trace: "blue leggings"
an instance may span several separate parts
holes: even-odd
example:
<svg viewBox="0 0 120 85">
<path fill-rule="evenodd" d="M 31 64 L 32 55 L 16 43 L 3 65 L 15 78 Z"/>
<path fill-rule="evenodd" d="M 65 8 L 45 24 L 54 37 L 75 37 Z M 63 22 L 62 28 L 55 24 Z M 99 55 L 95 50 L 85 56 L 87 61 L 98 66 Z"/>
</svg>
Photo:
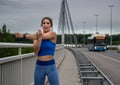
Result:
<svg viewBox="0 0 120 85">
<path fill-rule="evenodd" d="M 45 77 L 47 76 L 50 84 L 50 85 L 59 85 L 59 77 L 58 77 L 58 71 L 57 71 L 56 65 L 54 63 L 51 63 L 51 61 L 48 63 L 45 61 L 44 62 L 42 61 L 42 64 L 41 61 L 37 61 L 36 68 L 35 68 L 35 72 L 34 72 L 34 83 L 35 83 L 35 85 L 44 85 L 44 82 L 45 82 Z M 48 65 L 48 64 L 50 64 Z M 44 63 L 45 63 L 45 64 Z M 47 64 L 46 64 L 47 63 Z"/>
</svg>

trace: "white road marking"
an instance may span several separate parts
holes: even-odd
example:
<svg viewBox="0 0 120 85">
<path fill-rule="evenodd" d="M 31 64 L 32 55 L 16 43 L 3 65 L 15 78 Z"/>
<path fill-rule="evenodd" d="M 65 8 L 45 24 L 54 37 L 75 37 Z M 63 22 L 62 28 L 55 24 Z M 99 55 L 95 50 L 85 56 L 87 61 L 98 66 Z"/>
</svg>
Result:
<svg viewBox="0 0 120 85">
<path fill-rule="evenodd" d="M 97 55 L 99 55 L 111 60 L 116 61 L 114 62 L 119 62 L 120 64 L 120 61 L 116 59 L 108 57 L 99 53 L 94 53 Z"/>
</svg>

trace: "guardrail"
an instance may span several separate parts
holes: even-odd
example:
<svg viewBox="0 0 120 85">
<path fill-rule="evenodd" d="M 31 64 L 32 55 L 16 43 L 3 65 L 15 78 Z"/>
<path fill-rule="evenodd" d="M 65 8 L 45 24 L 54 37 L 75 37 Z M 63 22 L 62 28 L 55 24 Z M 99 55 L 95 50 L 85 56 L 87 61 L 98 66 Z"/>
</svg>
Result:
<svg viewBox="0 0 120 85">
<path fill-rule="evenodd" d="M 72 51 L 76 58 L 77 63 L 79 71 L 79 74 L 81 78 L 81 81 L 82 85 L 114 85 L 102 71 L 89 59 L 77 49 L 74 48 L 70 49 L 72 48 L 67 48 Z"/>
<path fill-rule="evenodd" d="M 21 49 L 24 47 L 31 47 L 34 45 L 32 44 L 13 43 L 0 43 L 0 48 L 19 48 L 18 55 L 14 56 L 12 56 L 4 58 L 0 58 L 0 85 L 33 85 L 34 81 L 33 83 L 34 79 L 33 78 L 35 65 L 36 59 L 36 55 L 33 53 L 21 54 Z M 55 57 L 54 55 L 57 64 L 57 68 L 63 59 L 65 55 L 64 46 L 65 45 L 59 44 L 60 45 L 57 44 L 56 48 Z"/>
<path fill-rule="evenodd" d="M 108 45 L 107 48 L 112 50 L 116 50 L 118 46 L 119 45 Z"/>
</svg>

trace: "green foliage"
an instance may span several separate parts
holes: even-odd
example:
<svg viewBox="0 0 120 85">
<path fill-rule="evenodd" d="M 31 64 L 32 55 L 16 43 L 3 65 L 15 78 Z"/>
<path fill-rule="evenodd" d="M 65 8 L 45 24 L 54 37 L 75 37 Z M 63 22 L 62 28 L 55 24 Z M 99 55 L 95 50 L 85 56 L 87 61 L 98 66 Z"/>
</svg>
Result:
<svg viewBox="0 0 120 85">
<path fill-rule="evenodd" d="M 32 48 L 28 47 L 30 48 L 22 48 L 22 54 L 29 53 L 33 52 L 33 48 L 31 47 Z"/>
<path fill-rule="evenodd" d="M 14 34 L 11 34 L 9 29 L 7 29 L 7 25 L 3 24 L 2 28 L 0 28 L 0 42 L 5 42 L 20 43 L 33 43 L 32 40 L 26 39 L 19 39 L 15 38 Z M 0 48 L 0 58 L 9 56 L 18 55 L 18 48 Z M 120 44 L 120 34 L 115 34 L 117 35 L 112 35 L 113 45 L 117 45 Z M 73 40 L 73 35 L 71 34 L 65 34 L 65 42 L 66 44 L 71 43 L 73 43 L 72 38 Z M 77 42 L 78 44 L 82 44 L 83 42 L 83 36 L 85 35 L 81 34 L 76 34 L 77 38 Z M 22 54 L 27 53 L 33 52 L 33 48 L 22 48 Z M 61 35 L 57 35 L 57 44 L 61 44 L 62 38 L 61 40 L 62 36 Z M 85 43 L 87 44 L 88 43 L 88 39 L 87 38 L 92 35 L 90 34 L 86 34 L 85 37 Z M 109 45 L 110 42 L 110 37 L 107 33 L 107 41 Z"/>
<path fill-rule="evenodd" d="M 60 44 L 61 44 L 61 35 L 57 35 L 57 42 L 55 43 Z"/>
<path fill-rule="evenodd" d="M 9 29 L 8 31 L 7 28 L 7 27 L 4 23 L 1 29 L 0 27 L 0 42 L 5 42 L 18 43 L 32 43 L 32 41 L 27 39 L 19 39 L 15 38 L 14 34 L 11 34 Z M 11 56 L 16 55 L 18 55 L 18 48 L 0 48 L 0 58 Z M 22 48 L 22 55 L 24 53 L 28 53 L 33 52 L 33 48 Z"/>
<path fill-rule="evenodd" d="M 7 57 L 11 56 L 18 55 L 18 48 L 0 48 L 0 58 Z M 33 48 L 29 48 L 31 47 L 27 48 L 22 48 L 22 54 L 29 53 L 33 52 Z"/>
<path fill-rule="evenodd" d="M 11 56 L 16 55 L 18 55 L 18 48 L 0 48 L 0 58 Z"/>
<path fill-rule="evenodd" d="M 113 45 L 117 45 L 120 44 L 120 34 L 115 34 L 117 35 L 112 35 L 112 41 Z"/>
<path fill-rule="evenodd" d="M 112 35 L 112 39 L 113 45 L 117 45 L 120 44 L 120 34 L 115 34 L 117 35 Z M 83 43 L 83 39 L 84 35 L 82 34 L 76 34 L 77 38 L 77 42 L 78 44 L 82 44 Z M 69 34 L 65 34 L 65 43 L 67 44 L 71 42 L 69 41 L 71 41 L 73 37 L 72 36 L 74 35 Z M 89 43 L 88 38 L 89 37 L 93 34 L 85 34 L 85 44 L 88 44 Z M 107 34 L 106 33 L 107 39 L 107 43 L 109 46 L 110 42 L 110 36 Z M 61 38 L 61 35 L 59 35 L 60 37 L 58 38 Z M 62 41 L 58 42 L 61 43 L 61 42 Z"/>
<path fill-rule="evenodd" d="M 7 30 L 7 27 L 4 23 L 2 27 L 0 30 L 0 42 L 11 42 L 15 41 L 15 39 L 13 35 L 11 34 L 9 30 Z"/>
<path fill-rule="evenodd" d="M 83 35 L 82 34 L 78 34 L 77 36 L 78 44 L 81 44 L 83 41 Z"/>
</svg>

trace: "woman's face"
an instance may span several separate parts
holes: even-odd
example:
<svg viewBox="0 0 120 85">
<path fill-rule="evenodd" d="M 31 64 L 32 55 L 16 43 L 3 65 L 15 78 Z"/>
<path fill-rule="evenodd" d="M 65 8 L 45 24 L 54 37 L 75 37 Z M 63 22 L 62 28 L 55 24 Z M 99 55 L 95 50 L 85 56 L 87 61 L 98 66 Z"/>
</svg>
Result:
<svg viewBox="0 0 120 85">
<path fill-rule="evenodd" d="M 42 23 L 43 31 L 45 32 L 49 32 L 51 27 L 51 23 L 50 23 L 49 19 L 44 19 Z"/>
</svg>

